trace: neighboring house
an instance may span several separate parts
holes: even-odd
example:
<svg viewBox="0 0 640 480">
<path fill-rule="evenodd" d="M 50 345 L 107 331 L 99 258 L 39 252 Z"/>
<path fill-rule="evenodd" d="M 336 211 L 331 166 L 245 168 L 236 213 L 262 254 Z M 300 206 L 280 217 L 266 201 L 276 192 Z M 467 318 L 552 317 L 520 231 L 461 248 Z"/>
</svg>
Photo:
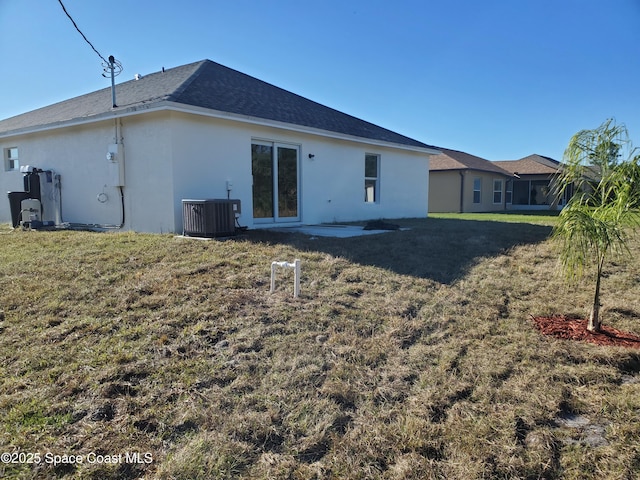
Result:
<svg viewBox="0 0 640 480">
<path fill-rule="evenodd" d="M 487 160 L 464 152 L 441 148 L 441 153 L 432 157 L 430 162 L 429 185 L 429 212 L 484 212 L 505 210 L 507 203 L 511 201 L 507 194 L 508 190 L 507 185 L 512 176 L 509 172 Z"/>
<path fill-rule="evenodd" d="M 251 227 L 427 216 L 429 156 L 440 152 L 431 146 L 322 105 L 216 63 L 206 60 L 147 75 L 116 85 L 116 107 L 112 108 L 112 89 L 107 88 L 0 121 L 0 149 L 4 157 L 4 167 L 0 173 L 0 191 L 23 191 L 22 165 L 52 171 L 50 197 L 58 204 L 60 221 L 80 224 L 107 225 L 145 232 L 182 232 L 182 199 L 232 198 L 241 200 L 240 225 Z M 10 221 L 9 201 L 0 201 L 0 222 Z"/>
<path fill-rule="evenodd" d="M 571 189 L 567 190 L 563 196 L 559 198 L 554 192 L 554 181 L 562 167 L 561 163 L 551 158 L 535 154 L 533 154 L 519 160 L 511 161 L 496 161 L 492 163 L 509 172 L 514 176 L 511 195 L 512 201 L 509 208 L 516 209 L 553 209 L 562 208 L 573 193 Z"/>
</svg>

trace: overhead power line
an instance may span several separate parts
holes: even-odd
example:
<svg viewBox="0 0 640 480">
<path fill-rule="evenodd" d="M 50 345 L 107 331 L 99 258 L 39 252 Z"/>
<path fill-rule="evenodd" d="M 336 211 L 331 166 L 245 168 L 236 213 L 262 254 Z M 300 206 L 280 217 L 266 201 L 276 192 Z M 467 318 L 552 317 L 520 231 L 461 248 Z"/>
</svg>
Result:
<svg viewBox="0 0 640 480">
<path fill-rule="evenodd" d="M 84 34 L 79 28 L 76 23 L 66 9 L 62 1 L 63 0 L 58 0 L 58 1 L 62 8 L 64 12 L 70 20 L 78 32 L 82 36 L 85 41 L 102 60 L 105 64 L 109 64 L 109 61 L 104 58 L 97 50 Z"/>
</svg>

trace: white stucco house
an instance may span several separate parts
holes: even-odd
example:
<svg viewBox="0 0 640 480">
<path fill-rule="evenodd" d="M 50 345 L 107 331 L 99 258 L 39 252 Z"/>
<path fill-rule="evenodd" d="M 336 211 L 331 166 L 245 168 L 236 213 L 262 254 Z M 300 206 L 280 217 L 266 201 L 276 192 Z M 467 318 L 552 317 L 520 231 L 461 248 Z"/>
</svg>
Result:
<svg viewBox="0 0 640 480">
<path fill-rule="evenodd" d="M 181 232 L 183 228 L 183 199 L 240 199 L 241 205 L 240 225 L 252 228 L 268 226 L 427 216 L 429 156 L 440 152 L 433 147 L 322 105 L 209 60 L 205 60 L 151 74 L 115 85 L 117 107 L 113 107 L 110 87 L 0 121 L 0 148 L 4 162 L 0 175 L 0 191 L 23 191 L 25 166 L 50 172 L 51 189 L 46 194 L 59 208 L 57 222 L 93 225 L 109 225 L 142 232 Z M 11 221 L 8 197 L 0 201 L 0 222 Z"/>
</svg>

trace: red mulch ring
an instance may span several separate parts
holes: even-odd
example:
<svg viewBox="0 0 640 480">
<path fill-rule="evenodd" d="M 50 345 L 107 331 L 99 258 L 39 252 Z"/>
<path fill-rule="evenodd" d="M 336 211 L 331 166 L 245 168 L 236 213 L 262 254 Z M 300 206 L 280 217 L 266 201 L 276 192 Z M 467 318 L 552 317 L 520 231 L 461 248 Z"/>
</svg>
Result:
<svg viewBox="0 0 640 480">
<path fill-rule="evenodd" d="M 543 334 L 552 336 L 557 338 L 583 341 L 600 345 L 617 346 L 640 349 L 640 336 L 627 332 L 621 331 L 611 327 L 605 326 L 601 326 L 601 332 L 595 333 L 589 332 L 586 327 L 588 322 L 584 319 L 572 318 L 565 315 L 555 315 L 550 317 L 531 317 L 535 324 L 537 329 Z"/>
</svg>

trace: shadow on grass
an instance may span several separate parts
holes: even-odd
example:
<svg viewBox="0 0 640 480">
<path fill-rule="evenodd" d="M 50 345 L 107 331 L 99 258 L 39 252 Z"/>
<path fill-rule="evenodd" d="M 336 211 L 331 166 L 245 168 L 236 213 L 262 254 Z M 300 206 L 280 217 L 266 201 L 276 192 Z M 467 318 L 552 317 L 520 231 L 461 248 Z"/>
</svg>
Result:
<svg viewBox="0 0 640 480">
<path fill-rule="evenodd" d="M 346 238 L 312 237 L 301 234 L 293 234 L 258 230 L 249 232 L 248 239 L 253 241 L 285 244 L 304 251 L 318 251 L 345 258 L 356 263 L 384 268 L 399 274 L 428 279 L 447 284 L 461 278 L 480 259 L 499 255 L 518 245 L 539 243 L 548 238 L 552 230 L 551 226 L 526 223 L 429 218 L 428 219 L 392 221 L 409 230 L 393 231 L 384 234 Z"/>
</svg>

